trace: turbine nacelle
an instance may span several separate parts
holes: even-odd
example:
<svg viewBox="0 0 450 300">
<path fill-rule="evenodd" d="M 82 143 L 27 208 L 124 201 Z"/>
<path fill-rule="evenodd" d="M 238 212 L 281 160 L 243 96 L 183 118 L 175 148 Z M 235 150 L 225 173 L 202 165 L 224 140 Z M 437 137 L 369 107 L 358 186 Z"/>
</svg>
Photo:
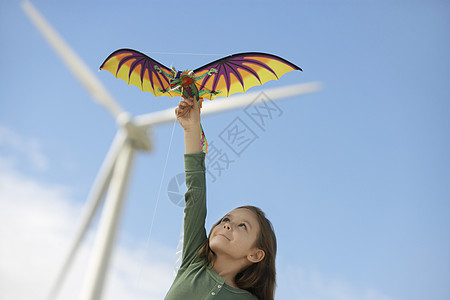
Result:
<svg viewBox="0 0 450 300">
<path fill-rule="evenodd" d="M 117 125 L 125 130 L 128 138 L 134 149 L 138 150 L 147 151 L 152 151 L 152 145 L 150 131 L 150 126 L 140 126 L 136 125 L 130 114 L 127 112 L 122 112 L 117 116 L 116 121 Z"/>
</svg>

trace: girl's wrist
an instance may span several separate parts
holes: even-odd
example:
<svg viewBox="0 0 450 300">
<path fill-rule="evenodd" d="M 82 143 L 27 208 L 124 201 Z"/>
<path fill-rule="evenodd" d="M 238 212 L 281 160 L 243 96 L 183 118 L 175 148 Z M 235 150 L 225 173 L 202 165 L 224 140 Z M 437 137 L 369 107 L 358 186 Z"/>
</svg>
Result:
<svg viewBox="0 0 450 300">
<path fill-rule="evenodd" d="M 199 123 L 198 126 L 192 126 L 185 128 L 185 139 L 186 153 L 198 153 L 202 151 L 201 142 L 201 128 Z"/>
<path fill-rule="evenodd" d="M 201 131 L 201 127 L 200 124 L 197 124 L 187 127 L 184 128 L 185 133 L 195 133 Z"/>
</svg>

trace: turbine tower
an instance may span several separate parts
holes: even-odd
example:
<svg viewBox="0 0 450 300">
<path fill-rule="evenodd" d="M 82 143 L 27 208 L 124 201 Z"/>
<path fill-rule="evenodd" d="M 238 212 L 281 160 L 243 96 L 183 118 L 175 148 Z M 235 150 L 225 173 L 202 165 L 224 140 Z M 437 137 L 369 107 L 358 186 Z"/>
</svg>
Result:
<svg viewBox="0 0 450 300">
<path fill-rule="evenodd" d="M 91 257 L 81 295 L 81 300 L 100 300 L 120 219 L 125 200 L 125 196 L 134 157 L 137 151 L 151 151 L 152 142 L 150 137 L 147 133 L 149 128 L 161 124 L 175 121 L 174 108 L 133 117 L 120 106 L 90 69 L 59 35 L 32 4 L 28 1 L 23 1 L 22 7 L 29 18 L 76 77 L 88 91 L 94 100 L 105 107 L 116 121 L 118 128 L 117 133 L 99 171 L 88 197 L 85 211 L 69 252 L 50 293 L 50 299 L 55 299 L 85 235 L 103 199 L 105 203 L 102 211 Z M 203 103 L 202 114 L 211 114 L 225 111 L 248 105 L 256 100 L 260 92 L 247 93 L 207 103 Z M 317 91 L 321 88 L 319 83 L 306 83 L 267 90 L 263 91 L 272 101 Z"/>
</svg>

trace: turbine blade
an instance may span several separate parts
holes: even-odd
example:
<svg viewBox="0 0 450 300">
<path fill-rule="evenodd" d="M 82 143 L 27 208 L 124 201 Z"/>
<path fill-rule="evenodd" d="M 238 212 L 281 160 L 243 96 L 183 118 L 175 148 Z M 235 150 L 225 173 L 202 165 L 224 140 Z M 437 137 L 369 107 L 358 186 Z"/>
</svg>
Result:
<svg viewBox="0 0 450 300">
<path fill-rule="evenodd" d="M 126 135 L 123 131 L 119 130 L 115 137 L 104 161 L 98 173 L 87 199 L 84 212 L 76 234 L 72 242 L 70 250 L 65 259 L 64 263 L 59 271 L 51 290 L 48 299 L 53 300 L 57 299 L 58 294 L 65 280 L 81 244 L 94 218 L 102 203 L 112 175 L 117 158 L 126 141 Z"/>
<path fill-rule="evenodd" d="M 55 51 L 65 63 L 75 76 L 87 90 L 91 94 L 92 98 L 104 106 L 115 118 L 124 111 L 109 93 L 100 81 L 81 59 L 69 46 L 49 23 L 45 19 L 39 11 L 28 1 L 23 1 L 22 7 L 26 14 L 32 22 L 38 29 Z"/>
<path fill-rule="evenodd" d="M 310 83 L 298 84 L 294 85 L 258 91 L 249 93 L 241 94 L 227 98 L 217 98 L 213 101 L 203 102 L 202 107 L 202 115 L 217 113 L 242 107 L 249 105 L 255 101 L 257 102 L 269 98 L 270 100 L 275 101 L 287 98 L 319 91 L 321 88 L 321 83 L 317 82 L 312 82 Z M 174 108 L 173 108 L 138 116 L 134 118 L 134 124 L 139 127 L 151 126 L 164 123 L 173 122 L 175 118 Z M 259 97 L 263 93 L 267 98 Z"/>
<path fill-rule="evenodd" d="M 202 114 L 211 114 L 246 106 L 261 101 L 268 98 L 273 101 L 277 101 L 282 99 L 314 92 L 321 90 L 321 84 L 317 82 L 309 82 L 311 83 L 306 83 L 275 88 L 257 91 L 249 93 L 241 94 L 227 98 L 220 99 L 219 101 L 213 101 L 203 102 L 202 109 Z M 267 97 L 258 97 L 263 94 Z"/>
</svg>

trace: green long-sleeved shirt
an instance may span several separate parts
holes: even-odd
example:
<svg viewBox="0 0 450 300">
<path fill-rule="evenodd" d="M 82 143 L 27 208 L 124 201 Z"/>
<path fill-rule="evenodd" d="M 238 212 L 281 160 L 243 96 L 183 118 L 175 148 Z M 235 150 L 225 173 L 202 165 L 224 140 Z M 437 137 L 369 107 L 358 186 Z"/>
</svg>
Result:
<svg viewBox="0 0 450 300">
<path fill-rule="evenodd" d="M 175 279 L 164 300 L 202 300 L 206 299 L 225 300 L 257 300 L 257 298 L 246 290 L 237 289 L 225 284 L 225 279 L 218 275 L 211 267 L 207 267 L 204 261 L 197 257 L 197 253 L 206 240 L 207 236 L 205 228 L 206 206 L 205 153 L 198 153 L 194 154 L 184 154 L 187 191 L 185 195 L 186 204 L 185 208 L 184 231 L 184 238 L 182 259 L 182 263 Z"/>
</svg>

